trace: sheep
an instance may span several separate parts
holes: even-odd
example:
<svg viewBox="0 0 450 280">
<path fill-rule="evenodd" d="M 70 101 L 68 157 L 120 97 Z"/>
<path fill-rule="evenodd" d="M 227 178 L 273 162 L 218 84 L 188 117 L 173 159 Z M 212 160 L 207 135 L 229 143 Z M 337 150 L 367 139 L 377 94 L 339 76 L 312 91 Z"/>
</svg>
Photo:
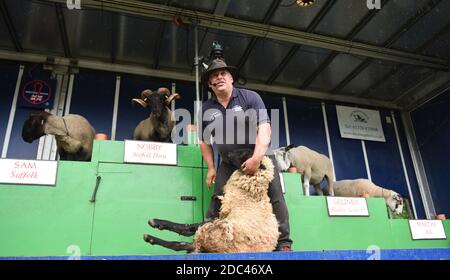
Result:
<svg viewBox="0 0 450 280">
<path fill-rule="evenodd" d="M 286 171 L 291 165 L 297 168 L 297 172 L 303 175 L 303 183 L 304 195 L 310 196 L 309 187 L 310 184 L 314 185 L 316 191 L 319 195 L 323 195 L 324 193 L 321 189 L 320 184 L 325 177 L 328 183 L 325 189 L 329 192 L 324 194 L 334 195 L 333 189 L 334 175 L 332 164 L 329 158 L 319 153 L 304 146 L 299 146 L 294 148 L 290 144 L 289 146 L 276 149 L 274 151 L 275 158 L 278 165 L 282 171 Z"/>
<path fill-rule="evenodd" d="M 246 175 L 239 169 L 234 172 L 224 187 L 224 195 L 220 197 L 222 203 L 218 218 L 201 224 L 186 225 L 173 223 L 165 220 L 151 219 L 149 225 L 160 230 L 167 229 L 186 236 L 195 235 L 193 243 L 181 242 L 169 242 L 147 234 L 144 235 L 144 240 L 153 245 L 157 244 L 178 251 L 183 250 L 196 253 L 204 252 L 215 253 L 260 252 L 272 252 L 276 247 L 279 235 L 278 228 L 278 222 L 273 212 L 268 192 L 269 183 L 274 179 L 274 167 L 269 157 L 264 157 L 259 170 L 254 176 Z"/>
<path fill-rule="evenodd" d="M 61 117 L 43 111 L 41 112 L 31 114 L 28 119 L 24 122 L 22 129 L 22 137 L 24 141 L 30 143 L 44 135 L 54 135 L 56 140 L 57 149 L 61 160 L 86 161 L 90 161 L 92 153 L 93 140 L 96 134 L 95 130 L 85 118 L 79 115 L 71 114 Z"/>
<path fill-rule="evenodd" d="M 333 186 L 334 188 L 334 193 L 336 196 L 357 197 L 362 195 L 367 194 L 371 197 L 383 197 L 385 200 L 388 207 L 396 214 L 402 214 L 404 204 L 403 199 L 397 192 L 376 185 L 369 180 L 365 179 L 356 179 L 354 180 L 342 180 L 334 182 Z"/>
<path fill-rule="evenodd" d="M 146 119 L 141 121 L 134 130 L 133 137 L 134 140 L 170 142 L 172 129 L 174 128 L 175 122 L 172 117 L 172 113 L 168 106 L 169 106 L 172 101 L 180 98 L 179 94 L 170 92 L 167 88 L 159 88 L 157 91 L 145 90 L 141 92 L 141 98 L 132 98 L 132 104 L 138 104 L 145 108 L 149 107 L 151 111 L 150 116 Z"/>
</svg>

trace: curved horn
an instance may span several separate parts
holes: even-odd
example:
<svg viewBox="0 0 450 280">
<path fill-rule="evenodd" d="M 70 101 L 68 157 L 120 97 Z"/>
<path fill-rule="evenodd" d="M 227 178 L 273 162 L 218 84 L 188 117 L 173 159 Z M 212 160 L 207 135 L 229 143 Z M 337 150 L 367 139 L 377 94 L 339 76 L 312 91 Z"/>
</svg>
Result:
<svg viewBox="0 0 450 280">
<path fill-rule="evenodd" d="M 170 96 L 166 97 L 166 101 L 165 101 L 167 105 L 171 105 L 169 104 L 175 99 L 180 99 L 180 95 L 177 93 L 172 93 Z"/>
<path fill-rule="evenodd" d="M 132 104 L 138 104 L 145 108 L 148 106 L 148 99 L 152 92 L 151 90 L 146 89 L 141 92 L 141 98 L 133 98 L 132 100 Z"/>
<path fill-rule="evenodd" d="M 152 91 L 148 89 L 144 90 L 141 93 L 141 99 L 145 101 L 147 100 L 152 93 Z"/>
<path fill-rule="evenodd" d="M 157 92 L 159 94 L 163 94 L 168 96 L 169 94 L 170 96 L 170 92 L 169 89 L 165 88 L 166 87 L 162 87 L 158 89 Z"/>
<path fill-rule="evenodd" d="M 131 104 L 138 104 L 142 106 L 144 108 L 146 108 L 148 106 L 147 102 L 146 102 L 143 100 L 139 98 L 133 98 L 131 102 L 133 103 Z"/>
</svg>

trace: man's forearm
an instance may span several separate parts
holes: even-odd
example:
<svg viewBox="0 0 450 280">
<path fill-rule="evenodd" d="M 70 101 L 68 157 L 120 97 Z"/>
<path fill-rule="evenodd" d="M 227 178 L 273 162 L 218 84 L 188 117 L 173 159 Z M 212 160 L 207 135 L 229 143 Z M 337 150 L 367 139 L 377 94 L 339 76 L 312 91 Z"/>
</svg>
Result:
<svg viewBox="0 0 450 280">
<path fill-rule="evenodd" d="M 271 129 L 269 122 L 258 126 L 258 129 L 253 157 L 261 161 L 266 153 L 270 143 Z"/>
<path fill-rule="evenodd" d="M 202 154 L 203 158 L 205 161 L 207 165 L 208 169 L 213 168 L 215 168 L 214 164 L 212 147 L 209 145 L 203 142 L 200 142 L 200 147 Z"/>
</svg>

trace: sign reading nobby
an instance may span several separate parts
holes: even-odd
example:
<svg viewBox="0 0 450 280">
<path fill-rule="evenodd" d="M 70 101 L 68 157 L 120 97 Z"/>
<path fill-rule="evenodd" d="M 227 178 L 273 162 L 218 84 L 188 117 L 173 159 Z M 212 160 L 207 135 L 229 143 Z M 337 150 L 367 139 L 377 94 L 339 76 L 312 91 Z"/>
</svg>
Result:
<svg viewBox="0 0 450 280">
<path fill-rule="evenodd" d="M 177 144 L 159 142 L 143 141 L 125 140 L 124 157 L 124 162 L 129 163 L 159 164 L 168 165 L 177 165 Z"/>
<path fill-rule="evenodd" d="M 9 159 L 0 159 L 0 183 L 13 184 L 42 185 L 48 185 L 52 186 L 56 185 L 56 181 L 58 162 L 56 161 L 45 161 L 31 160 Z"/>
<path fill-rule="evenodd" d="M 329 216 L 369 216 L 369 214 L 366 200 L 365 198 L 345 197 L 333 197 L 327 196 L 327 204 Z"/>
<path fill-rule="evenodd" d="M 336 105 L 337 116 L 340 132 L 342 138 L 347 138 L 382 142 L 386 142 L 381 121 L 380 112 L 375 110 L 364 109 L 360 108 L 343 106 Z"/>
</svg>

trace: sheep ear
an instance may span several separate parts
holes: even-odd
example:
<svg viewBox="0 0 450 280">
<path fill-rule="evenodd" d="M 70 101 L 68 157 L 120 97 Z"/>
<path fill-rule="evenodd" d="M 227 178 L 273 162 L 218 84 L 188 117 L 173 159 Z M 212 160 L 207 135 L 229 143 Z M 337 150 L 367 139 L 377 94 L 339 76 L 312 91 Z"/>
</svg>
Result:
<svg viewBox="0 0 450 280">
<path fill-rule="evenodd" d="M 286 147 L 286 151 L 288 151 L 293 148 L 295 147 L 293 146 L 295 145 L 291 144 Z"/>
<path fill-rule="evenodd" d="M 170 105 L 173 100 L 176 99 L 180 99 L 180 95 L 177 93 L 172 93 L 170 96 L 166 97 L 166 105 Z"/>
</svg>

